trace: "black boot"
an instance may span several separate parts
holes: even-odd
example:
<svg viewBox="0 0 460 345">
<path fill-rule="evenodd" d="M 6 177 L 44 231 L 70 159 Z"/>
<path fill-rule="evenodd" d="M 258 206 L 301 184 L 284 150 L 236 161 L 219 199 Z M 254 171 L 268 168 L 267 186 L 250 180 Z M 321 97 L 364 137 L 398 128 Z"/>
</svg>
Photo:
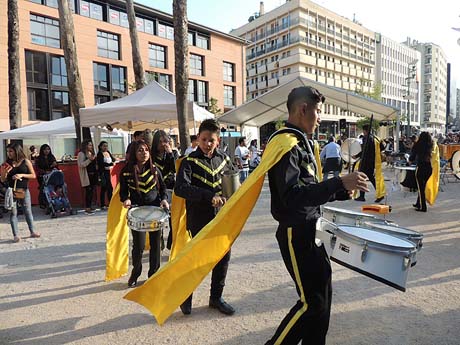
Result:
<svg viewBox="0 0 460 345">
<path fill-rule="evenodd" d="M 218 298 L 216 298 L 210 297 L 209 302 L 209 307 L 212 308 L 218 309 L 221 313 L 228 315 L 233 315 L 235 312 L 235 310 L 231 305 L 224 301 L 222 297 Z"/>
<path fill-rule="evenodd" d="M 191 294 L 180 306 L 180 308 L 183 314 L 185 315 L 189 315 L 191 314 L 192 304 L 192 296 Z"/>
</svg>

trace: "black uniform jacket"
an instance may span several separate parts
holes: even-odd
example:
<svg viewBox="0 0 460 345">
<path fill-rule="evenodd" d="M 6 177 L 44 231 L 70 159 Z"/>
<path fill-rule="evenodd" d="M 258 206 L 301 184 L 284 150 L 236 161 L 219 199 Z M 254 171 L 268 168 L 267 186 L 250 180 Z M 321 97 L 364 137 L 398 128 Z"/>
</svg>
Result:
<svg viewBox="0 0 460 345">
<path fill-rule="evenodd" d="M 174 151 L 171 153 L 166 152 L 161 156 L 154 157 L 154 161 L 153 162 L 162 175 L 167 189 L 173 189 L 175 184 L 175 160 L 179 157 L 175 156 Z"/>
<path fill-rule="evenodd" d="M 200 230 L 216 216 L 216 208 L 213 207 L 211 201 L 214 196 L 222 194 L 222 177 L 225 170 L 231 168 L 231 162 L 229 157 L 221 151 L 216 149 L 213 154 L 212 158 L 205 156 L 202 150 L 198 146 L 197 150 L 191 153 L 183 159 L 176 177 L 175 194 L 182 198 L 186 199 L 186 217 L 187 229 L 195 233 Z"/>
<path fill-rule="evenodd" d="M 159 206 L 161 201 L 167 199 L 166 191 L 166 187 L 164 183 L 160 172 L 156 168 L 152 174 L 148 161 L 144 166 L 143 172 L 139 174 L 138 179 L 139 188 L 136 188 L 133 172 L 129 171 L 128 167 L 126 166 L 121 170 L 119 179 L 120 183 L 120 200 L 123 204 L 124 200 L 130 199 L 133 206 L 136 205 L 141 206 L 146 205 Z"/>
<path fill-rule="evenodd" d="M 285 154 L 279 162 L 269 170 L 269 183 L 271 194 L 271 212 L 273 217 L 281 224 L 287 226 L 302 226 L 314 224 L 320 215 L 320 205 L 333 200 L 345 200 L 349 198 L 348 194 L 344 188 L 341 180 L 338 176 L 319 183 L 316 177 L 316 166 L 313 154 L 313 146 L 307 139 L 302 130 L 287 122 L 286 127 L 296 129 L 295 133 L 299 141 L 298 145 L 294 146 L 289 152 Z M 306 147 L 310 144 L 310 148 Z"/>
</svg>

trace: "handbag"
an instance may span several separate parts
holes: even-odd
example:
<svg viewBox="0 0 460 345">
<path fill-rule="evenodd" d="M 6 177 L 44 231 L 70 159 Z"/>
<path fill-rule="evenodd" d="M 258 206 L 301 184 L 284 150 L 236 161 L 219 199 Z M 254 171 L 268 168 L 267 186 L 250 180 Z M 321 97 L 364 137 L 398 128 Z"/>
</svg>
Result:
<svg viewBox="0 0 460 345">
<path fill-rule="evenodd" d="M 16 188 L 17 179 L 16 181 L 15 179 L 13 190 L 13 195 L 14 199 L 23 199 L 25 198 L 25 194 L 26 190 L 22 188 Z"/>
</svg>

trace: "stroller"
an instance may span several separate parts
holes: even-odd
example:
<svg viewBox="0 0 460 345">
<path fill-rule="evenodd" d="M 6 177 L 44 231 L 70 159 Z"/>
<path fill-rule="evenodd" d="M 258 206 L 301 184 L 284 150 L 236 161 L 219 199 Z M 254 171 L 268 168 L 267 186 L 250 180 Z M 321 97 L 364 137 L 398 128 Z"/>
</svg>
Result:
<svg viewBox="0 0 460 345">
<path fill-rule="evenodd" d="M 47 209 L 46 214 L 50 214 L 52 218 L 57 218 L 57 212 L 67 211 L 68 215 L 74 214 L 69 201 L 67 193 L 67 186 L 64 180 L 64 173 L 60 170 L 56 169 L 47 174 L 43 175 L 43 192 L 47 203 L 46 207 Z"/>
</svg>

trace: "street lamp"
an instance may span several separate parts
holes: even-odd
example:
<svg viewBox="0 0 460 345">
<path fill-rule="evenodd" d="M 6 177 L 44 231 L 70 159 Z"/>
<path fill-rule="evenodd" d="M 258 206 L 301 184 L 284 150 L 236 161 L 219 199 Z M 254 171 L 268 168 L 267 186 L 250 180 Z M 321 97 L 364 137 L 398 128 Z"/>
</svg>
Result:
<svg viewBox="0 0 460 345">
<path fill-rule="evenodd" d="M 416 59 L 408 63 L 408 74 L 406 78 L 407 84 L 407 93 L 405 97 L 406 97 L 407 101 L 407 122 L 406 133 L 406 137 L 410 137 L 411 131 L 411 127 L 410 122 L 411 118 L 410 111 L 410 97 L 411 97 L 410 93 L 411 81 L 415 79 L 416 79 L 417 71 L 417 64 L 418 60 Z"/>
</svg>

